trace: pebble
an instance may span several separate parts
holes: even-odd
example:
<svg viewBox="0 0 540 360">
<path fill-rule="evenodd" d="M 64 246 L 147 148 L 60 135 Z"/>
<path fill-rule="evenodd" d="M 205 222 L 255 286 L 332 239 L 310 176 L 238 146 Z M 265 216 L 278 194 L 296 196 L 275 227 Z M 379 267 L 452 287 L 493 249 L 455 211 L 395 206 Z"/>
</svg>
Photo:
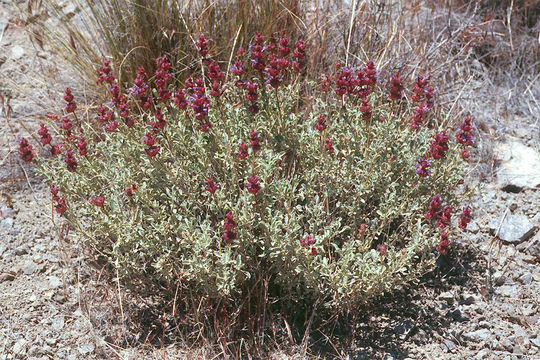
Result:
<svg viewBox="0 0 540 360">
<path fill-rule="evenodd" d="M 446 339 L 444 339 L 443 342 L 444 346 L 444 350 L 448 352 L 452 352 L 456 347 L 456 345 L 453 341 Z"/>
<path fill-rule="evenodd" d="M 57 339 L 56 338 L 48 337 L 50 338 L 45 338 L 45 340 L 46 344 L 50 346 L 53 346 L 57 343 Z"/>
<path fill-rule="evenodd" d="M 0 275 L 0 283 L 8 281 L 12 281 L 16 278 L 15 277 L 13 274 L 9 273 L 3 273 L 1 274 Z"/>
<path fill-rule="evenodd" d="M 10 217 L 6 218 L 5 218 L 0 221 L 0 226 L 2 226 L 9 229 L 12 228 L 14 221 L 14 219 Z"/>
<path fill-rule="evenodd" d="M 87 343 L 89 344 L 85 344 L 78 347 L 78 352 L 82 355 L 90 354 L 90 353 L 94 352 L 95 346 L 93 343 Z"/>
<path fill-rule="evenodd" d="M 500 286 L 497 291 L 500 295 L 507 297 L 513 298 L 517 298 L 518 296 L 518 290 L 516 286 L 514 285 L 502 285 L 504 286 Z"/>
<path fill-rule="evenodd" d="M 488 329 L 492 327 L 491 323 L 487 321 L 483 320 L 485 321 L 480 321 L 478 325 L 480 328 L 484 328 Z"/>
<path fill-rule="evenodd" d="M 13 253 L 14 253 L 15 256 L 19 256 L 27 254 L 28 252 L 27 248 L 23 246 L 24 247 L 19 247 L 15 249 Z"/>
<path fill-rule="evenodd" d="M 523 285 L 527 285 L 531 284 L 532 280 L 532 274 L 530 273 L 526 273 L 519 277 L 519 282 L 523 284 Z"/>
<path fill-rule="evenodd" d="M 531 343 L 535 346 L 539 348 L 540 348 L 540 334 L 538 334 L 535 338 L 530 340 Z"/>
<path fill-rule="evenodd" d="M 38 356 L 43 354 L 44 352 L 42 348 L 38 345 L 34 345 L 30 347 L 27 353 L 28 356 Z"/>
<path fill-rule="evenodd" d="M 540 259 L 540 231 L 538 231 L 532 239 L 520 245 L 521 246 L 520 251 L 524 252 L 526 254 L 530 255 L 536 259 L 538 262 Z"/>
<path fill-rule="evenodd" d="M 477 353 L 475 357 L 475 359 L 483 359 L 489 356 L 490 351 L 487 349 L 483 349 Z"/>
<path fill-rule="evenodd" d="M 25 356 L 27 351 L 27 341 L 23 338 L 21 338 L 15 343 L 12 349 L 12 352 L 16 357 L 21 358 Z"/>
<path fill-rule="evenodd" d="M 478 233 L 480 229 L 476 221 L 472 221 L 467 227 L 467 231 L 473 234 L 477 234 Z"/>
<path fill-rule="evenodd" d="M 506 278 L 503 272 L 502 271 L 498 271 L 493 274 L 493 281 L 496 286 L 500 286 L 504 284 L 506 280 Z"/>
<path fill-rule="evenodd" d="M 476 298 L 474 295 L 470 295 L 464 294 L 461 296 L 460 303 L 460 304 L 465 305 L 471 305 L 475 303 L 477 299 Z"/>
<path fill-rule="evenodd" d="M 492 334 L 490 330 L 486 329 L 482 329 L 471 332 L 465 333 L 464 332 L 463 337 L 466 339 L 472 341 L 483 341 L 488 339 Z"/>
<path fill-rule="evenodd" d="M 517 344 L 512 347 L 512 352 L 517 355 L 522 355 L 527 353 L 527 350 L 521 345 Z"/>
<path fill-rule="evenodd" d="M 21 269 L 24 274 L 26 275 L 30 275 L 37 271 L 39 267 L 38 266 L 36 263 L 30 260 L 29 260 L 25 262 Z"/>
<path fill-rule="evenodd" d="M 465 315 L 458 309 L 452 310 L 454 311 L 449 312 L 450 317 L 456 321 L 460 322 L 464 322 L 469 320 L 469 318 Z"/>
<path fill-rule="evenodd" d="M 59 288 L 62 284 L 62 283 L 61 279 L 55 276 L 51 275 L 50 277 L 49 275 L 49 285 L 51 289 L 55 289 Z"/>
<path fill-rule="evenodd" d="M 51 325 L 54 330 L 59 331 L 64 327 L 65 320 L 63 315 L 60 315 L 53 318 L 52 323 L 52 325 Z"/>
<path fill-rule="evenodd" d="M 501 346 L 502 345 L 506 350 L 511 351 L 512 351 L 513 347 L 512 341 L 506 337 L 504 337 L 500 339 Z"/>
<path fill-rule="evenodd" d="M 17 60 L 18 60 L 25 56 L 25 49 L 18 45 L 16 45 L 12 47 L 11 51 L 11 55 L 12 59 Z"/>
<path fill-rule="evenodd" d="M 491 344 L 490 342 L 490 347 L 492 350 L 496 350 L 503 351 L 505 350 L 503 346 L 502 346 L 500 342 L 495 339 L 492 339 Z"/>
<path fill-rule="evenodd" d="M 404 320 L 406 321 L 402 321 L 395 327 L 394 331 L 398 334 L 399 334 L 401 339 L 402 339 L 406 338 L 407 334 L 411 331 L 414 325 L 413 325 L 412 321 L 408 320 Z"/>
<path fill-rule="evenodd" d="M 438 297 L 439 300 L 444 301 L 445 301 L 450 304 L 454 302 L 454 295 L 450 292 L 442 292 Z"/>
</svg>

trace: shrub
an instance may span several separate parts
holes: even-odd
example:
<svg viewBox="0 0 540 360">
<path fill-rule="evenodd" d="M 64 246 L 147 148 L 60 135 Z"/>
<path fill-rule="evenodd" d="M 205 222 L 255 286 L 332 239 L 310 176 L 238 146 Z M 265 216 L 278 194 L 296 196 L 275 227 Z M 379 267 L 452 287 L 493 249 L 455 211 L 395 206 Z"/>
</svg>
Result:
<svg viewBox="0 0 540 360">
<path fill-rule="evenodd" d="M 82 119 L 70 90 L 66 90 L 63 114 L 49 114 L 55 130 L 54 138 L 44 124 L 38 133 L 45 148 L 38 160 L 32 158 L 35 152 L 27 140 L 21 140 L 21 155 L 25 161 L 35 161 L 49 185 L 57 211 L 89 238 L 87 243 L 114 265 L 128 285 L 159 284 L 169 293 L 190 294 L 195 309 L 201 297 L 222 304 L 238 304 L 248 310 L 258 294 L 264 294 L 263 302 L 273 297 L 283 304 L 321 304 L 333 311 L 345 311 L 418 278 L 432 267 L 438 257 L 448 254 L 452 238 L 458 237 L 458 218 L 464 193 L 457 190 L 465 172 L 468 149 L 474 140 L 470 117 L 465 120 L 454 138 L 449 118 L 432 118 L 436 95 L 428 77 L 419 77 L 410 91 L 399 73 L 383 80 L 371 61 L 356 70 L 339 65 L 318 84 L 304 80 L 306 50 L 302 39 L 295 44 L 282 37 L 275 44 L 257 35 L 247 51 L 239 50 L 231 70 L 232 80 L 227 80 L 218 63 L 206 54 L 206 37 L 198 37 L 198 52 L 204 57 L 203 68 L 180 88 L 174 88 L 168 57 L 157 58 L 157 71 L 150 79 L 141 67 L 131 89 L 120 88 L 107 61 L 98 72 L 100 82 L 112 101 L 98 107 L 96 116 Z M 459 220 L 459 228 L 464 229 L 472 216 L 468 206 Z M 254 305 L 249 311 L 261 313 L 263 308 Z"/>
</svg>

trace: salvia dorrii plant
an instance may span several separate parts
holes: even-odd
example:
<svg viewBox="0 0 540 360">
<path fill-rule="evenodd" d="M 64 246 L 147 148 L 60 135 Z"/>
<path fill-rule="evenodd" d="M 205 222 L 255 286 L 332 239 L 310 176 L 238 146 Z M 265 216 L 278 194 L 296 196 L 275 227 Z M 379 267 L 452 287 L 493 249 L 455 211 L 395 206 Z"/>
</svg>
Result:
<svg viewBox="0 0 540 360">
<path fill-rule="evenodd" d="M 108 61 L 98 71 L 99 82 L 111 101 L 99 106 L 93 117 L 82 119 L 71 91 L 66 89 L 64 110 L 49 114 L 39 130 L 41 155 L 23 138 L 19 150 L 22 160 L 35 163 L 50 186 L 56 212 L 89 236 L 88 243 L 106 257 L 128 284 L 157 282 L 173 293 L 183 291 L 227 304 L 249 304 L 255 293 L 287 303 L 320 304 L 338 312 L 368 301 L 424 274 L 438 258 L 452 252 L 452 243 L 471 220 L 473 210 L 462 202 L 467 194 L 460 188 L 474 138 L 470 116 L 455 130 L 448 118 L 434 119 L 435 91 L 427 76 L 419 78 L 409 89 L 399 73 L 383 79 L 372 61 L 355 69 L 337 63 L 334 73 L 326 74 L 319 84 L 303 80 L 302 70 L 309 52 L 301 39 L 294 43 L 285 37 L 268 41 L 258 34 L 248 49 L 238 49 L 227 79 L 223 64 L 213 61 L 207 39 L 201 34 L 192 52 L 200 54 L 202 69 L 176 88 L 167 55 L 156 60 L 157 71 L 150 76 L 140 67 L 132 88 L 124 89 L 115 80 Z M 299 94 L 310 88 L 310 106 Z"/>
</svg>

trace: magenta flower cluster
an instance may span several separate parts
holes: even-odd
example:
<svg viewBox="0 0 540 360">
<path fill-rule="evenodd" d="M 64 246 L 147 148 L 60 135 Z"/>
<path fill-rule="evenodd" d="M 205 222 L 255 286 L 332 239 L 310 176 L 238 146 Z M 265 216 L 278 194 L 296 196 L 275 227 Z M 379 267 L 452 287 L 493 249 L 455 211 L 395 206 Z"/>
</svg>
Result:
<svg viewBox="0 0 540 360">
<path fill-rule="evenodd" d="M 235 231 L 236 223 L 234 220 L 234 216 L 232 211 L 230 211 L 226 214 L 226 218 L 224 222 L 224 228 L 225 230 L 222 236 L 222 237 L 225 241 L 227 244 L 231 244 L 237 237 L 237 233 Z"/>
<path fill-rule="evenodd" d="M 472 130 L 472 119 L 470 116 L 466 116 L 463 122 L 460 126 L 460 128 L 456 134 L 456 138 L 458 142 L 464 146 L 461 153 L 463 159 L 467 159 L 471 156 L 468 150 L 468 146 L 472 146 L 474 143 L 474 136 Z"/>
<path fill-rule="evenodd" d="M 450 244 L 449 237 L 447 230 L 451 223 L 452 214 L 452 210 L 451 206 L 447 205 L 443 207 L 442 204 L 443 202 L 441 197 L 437 194 L 430 199 L 427 212 L 424 213 L 424 217 L 429 220 L 435 220 L 437 226 L 441 231 L 440 244 L 436 247 L 440 254 L 445 255 L 447 254 L 449 245 Z M 472 211 L 468 205 L 463 210 L 458 224 L 459 228 L 463 230 L 466 229 L 467 225 L 472 219 Z"/>
<path fill-rule="evenodd" d="M 55 210 L 58 214 L 63 215 L 67 210 L 67 203 L 65 197 L 61 197 L 58 195 L 59 191 L 58 187 L 52 186 L 50 192 L 51 192 L 53 201 L 57 203 L 53 206 L 55 206 Z"/>
<path fill-rule="evenodd" d="M 314 238 L 310 235 L 306 235 L 303 239 L 300 239 L 300 245 L 303 247 L 308 247 L 313 245 L 316 243 L 316 239 Z M 315 247 L 311 247 L 310 252 L 313 256 L 317 255 L 317 251 Z"/>
</svg>

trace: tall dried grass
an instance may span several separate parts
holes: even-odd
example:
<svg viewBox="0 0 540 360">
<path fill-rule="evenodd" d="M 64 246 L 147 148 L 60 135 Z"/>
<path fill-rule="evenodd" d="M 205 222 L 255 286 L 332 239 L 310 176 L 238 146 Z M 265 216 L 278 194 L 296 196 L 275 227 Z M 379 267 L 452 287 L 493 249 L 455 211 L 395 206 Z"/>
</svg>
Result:
<svg viewBox="0 0 540 360">
<path fill-rule="evenodd" d="M 68 62 L 87 83 L 93 83 L 96 79 L 95 71 L 105 58 L 109 58 L 116 69 L 120 69 L 120 82 L 130 82 L 134 78 L 137 68 L 142 65 L 151 73 L 155 68 L 155 58 L 167 54 L 179 78 L 187 76 L 197 61 L 195 46 L 196 39 L 201 32 L 210 37 L 213 57 L 225 61 L 229 59 L 232 45 L 245 46 L 258 30 L 267 37 L 274 33 L 285 34 L 294 38 L 302 27 L 299 0 L 266 0 L 262 1 L 244 0 L 227 1 L 195 0 L 75 0 L 69 3 L 57 0 L 30 1 L 25 11 L 26 20 L 33 37 L 46 44 L 59 56 Z"/>
</svg>

